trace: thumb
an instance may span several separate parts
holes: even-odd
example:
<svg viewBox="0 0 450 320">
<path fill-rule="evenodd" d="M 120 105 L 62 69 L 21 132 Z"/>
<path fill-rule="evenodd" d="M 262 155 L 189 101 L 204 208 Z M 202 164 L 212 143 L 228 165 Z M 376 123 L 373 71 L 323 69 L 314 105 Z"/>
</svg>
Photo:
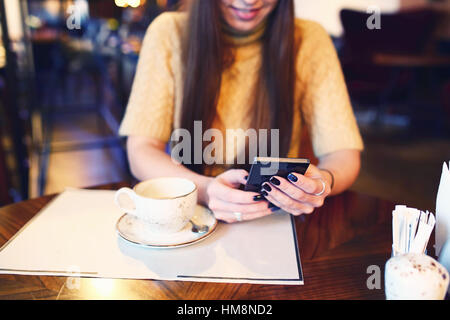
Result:
<svg viewBox="0 0 450 320">
<path fill-rule="evenodd" d="M 322 176 L 321 173 L 320 169 L 314 165 L 311 164 L 308 168 L 304 176 L 311 178 L 320 178 Z"/>
</svg>

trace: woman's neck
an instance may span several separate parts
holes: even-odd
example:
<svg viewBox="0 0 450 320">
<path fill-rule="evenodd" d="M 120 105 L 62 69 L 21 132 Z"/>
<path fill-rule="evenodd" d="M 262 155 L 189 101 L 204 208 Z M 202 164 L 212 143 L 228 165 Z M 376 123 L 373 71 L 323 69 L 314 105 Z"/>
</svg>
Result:
<svg viewBox="0 0 450 320">
<path fill-rule="evenodd" d="M 262 21 L 257 27 L 249 31 L 243 31 L 235 29 L 230 26 L 226 23 L 222 21 L 222 29 L 224 36 L 225 40 L 229 43 L 236 46 L 241 46 L 250 44 L 259 41 L 264 35 L 267 23 L 267 20 Z"/>
</svg>

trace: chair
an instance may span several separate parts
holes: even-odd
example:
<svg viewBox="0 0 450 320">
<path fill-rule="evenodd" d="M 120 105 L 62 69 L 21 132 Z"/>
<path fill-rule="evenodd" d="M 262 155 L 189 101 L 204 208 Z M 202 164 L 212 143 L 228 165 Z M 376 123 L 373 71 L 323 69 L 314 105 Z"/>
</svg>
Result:
<svg viewBox="0 0 450 320">
<path fill-rule="evenodd" d="M 450 81 L 449 81 L 443 86 L 442 93 L 442 99 L 444 115 L 444 118 L 448 126 L 447 128 L 450 128 Z"/>
<path fill-rule="evenodd" d="M 4 205 L 8 204 L 12 202 L 12 200 L 9 194 L 9 189 L 11 188 L 10 181 L 6 165 L 5 156 L 2 143 L 1 145 L 0 143 L 0 207 Z"/>
<path fill-rule="evenodd" d="M 433 11 L 423 10 L 381 15 L 381 29 L 370 30 L 367 26 L 367 22 L 372 14 L 350 10 L 343 10 L 340 15 L 344 29 L 344 44 L 341 57 L 343 67 L 347 80 L 349 90 L 351 97 L 364 103 L 372 103 L 379 105 L 381 109 L 386 108 L 387 102 L 394 98 L 401 99 L 407 96 L 414 84 L 415 76 L 413 66 L 409 68 L 404 66 L 400 68 L 393 63 L 378 63 L 379 59 L 375 59 L 379 54 L 401 56 L 421 55 L 426 52 L 428 42 L 435 27 L 437 16 Z"/>
<path fill-rule="evenodd" d="M 381 28 L 372 30 L 367 27 L 367 22 L 372 16 L 368 13 L 350 10 L 341 10 L 341 18 L 345 33 L 344 38 L 346 50 L 351 51 L 346 54 L 352 54 L 353 58 L 357 55 L 361 58 L 369 58 L 374 52 L 393 53 L 400 53 L 417 54 L 423 52 L 430 37 L 435 27 L 437 15 L 434 11 L 424 10 L 410 11 L 391 14 L 383 14 L 380 16 Z"/>
</svg>

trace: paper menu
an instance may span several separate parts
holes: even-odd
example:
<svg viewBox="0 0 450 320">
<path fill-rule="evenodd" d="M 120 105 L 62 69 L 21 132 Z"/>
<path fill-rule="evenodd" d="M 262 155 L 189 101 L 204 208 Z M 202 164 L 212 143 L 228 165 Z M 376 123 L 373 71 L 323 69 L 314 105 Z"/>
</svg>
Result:
<svg viewBox="0 0 450 320">
<path fill-rule="evenodd" d="M 61 194 L 37 215 L 0 250 L 0 273 L 96 277 L 109 278 L 173 280 L 278 284 L 303 284 L 303 279 L 295 234 L 290 214 L 277 214 L 258 220 L 231 225 L 220 224 L 215 232 L 207 239 L 191 246 L 174 249 L 151 249 L 131 244 L 117 235 L 115 226 L 122 213 L 113 203 L 114 191 L 76 190 L 71 189 Z"/>
<path fill-rule="evenodd" d="M 446 162 L 443 166 L 440 182 L 436 202 L 436 224 L 435 243 L 436 255 L 439 256 L 441 250 L 446 241 L 450 238 L 450 169 Z"/>
</svg>

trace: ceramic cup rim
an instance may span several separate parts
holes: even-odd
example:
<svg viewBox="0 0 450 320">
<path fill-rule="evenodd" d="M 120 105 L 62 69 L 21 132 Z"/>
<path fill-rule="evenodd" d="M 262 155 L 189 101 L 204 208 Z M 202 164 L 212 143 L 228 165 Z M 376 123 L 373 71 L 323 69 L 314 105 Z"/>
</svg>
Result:
<svg viewBox="0 0 450 320">
<path fill-rule="evenodd" d="M 147 200 L 163 200 L 161 201 L 168 200 L 172 200 L 186 197 L 192 194 L 198 190 L 197 185 L 192 181 L 188 179 L 179 177 L 160 177 L 158 178 L 148 179 L 140 182 L 133 187 L 133 190 L 137 196 Z M 157 181 L 160 180 L 170 180 L 182 180 L 192 185 L 193 189 L 189 192 L 176 196 L 170 197 L 157 197 L 159 198 L 148 196 L 143 195 L 137 191 L 138 187 L 143 185 L 144 184 Z"/>
</svg>

